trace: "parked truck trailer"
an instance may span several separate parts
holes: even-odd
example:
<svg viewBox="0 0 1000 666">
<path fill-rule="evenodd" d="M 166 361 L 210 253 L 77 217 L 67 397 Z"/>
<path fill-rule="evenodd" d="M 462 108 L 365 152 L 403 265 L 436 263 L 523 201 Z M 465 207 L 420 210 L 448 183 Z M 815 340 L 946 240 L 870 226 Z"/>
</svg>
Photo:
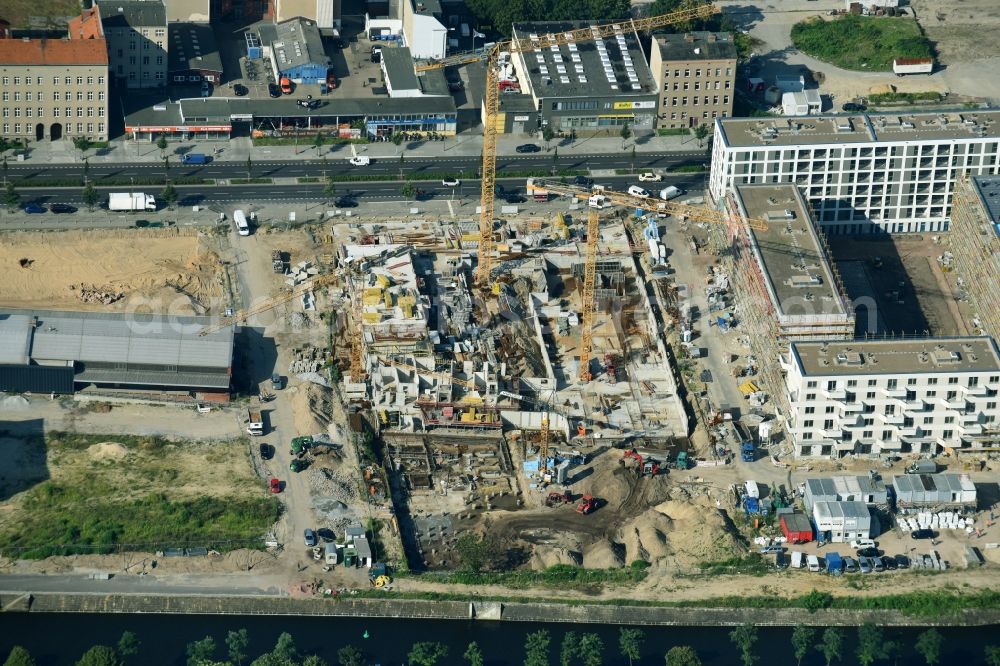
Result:
<svg viewBox="0 0 1000 666">
<path fill-rule="evenodd" d="M 112 211 L 155 211 L 156 207 L 155 196 L 146 194 L 145 193 L 109 193 L 108 209 Z"/>
<path fill-rule="evenodd" d="M 903 76 L 909 74 L 932 74 L 934 67 L 934 61 L 930 58 L 898 58 L 893 60 L 893 72 L 898 76 Z"/>
</svg>

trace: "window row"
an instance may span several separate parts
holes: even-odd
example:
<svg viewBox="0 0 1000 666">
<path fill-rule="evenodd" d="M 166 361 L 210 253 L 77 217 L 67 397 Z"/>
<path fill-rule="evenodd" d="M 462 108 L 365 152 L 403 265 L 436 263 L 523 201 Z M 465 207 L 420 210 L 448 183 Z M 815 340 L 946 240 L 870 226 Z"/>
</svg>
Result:
<svg viewBox="0 0 1000 666">
<path fill-rule="evenodd" d="M 722 75 L 723 68 L 719 67 L 714 69 L 714 76 L 718 77 Z M 688 68 L 683 68 L 683 77 L 690 77 L 692 69 Z M 702 68 L 696 68 L 694 71 L 694 77 L 702 77 Z M 673 71 L 673 77 L 680 77 L 682 70 L 676 67 Z M 725 76 L 732 76 L 733 71 L 731 67 L 725 67 Z M 704 70 L 705 76 L 712 76 L 712 68 L 707 68 Z M 670 69 L 665 67 L 663 71 L 665 77 L 670 77 Z"/>
<path fill-rule="evenodd" d="M 22 117 L 22 112 L 25 117 L 31 118 L 36 117 L 40 118 L 45 116 L 45 107 L 27 108 L 16 107 L 12 109 L 4 107 L 0 113 L 3 118 L 8 118 L 12 116 L 16 118 Z M 93 107 L 76 107 L 75 112 L 75 117 L 105 117 L 105 107 Z M 63 117 L 70 118 L 74 116 L 73 107 L 64 107 L 64 115 L 61 116 L 61 110 L 58 106 L 51 109 L 52 117 L 56 118 Z"/>
<path fill-rule="evenodd" d="M 34 93 L 30 90 L 23 93 L 24 101 L 30 102 L 35 101 L 41 102 L 45 100 L 45 93 L 39 91 Z M 22 91 L 2 91 L 2 102 L 9 102 L 13 95 L 13 101 L 18 102 L 22 101 Z M 62 94 L 58 91 L 52 92 L 52 101 L 61 101 L 61 95 L 64 101 L 71 101 L 74 97 L 74 92 L 66 91 Z M 94 91 L 87 91 L 86 94 L 82 91 L 77 91 L 74 98 L 78 101 L 83 101 L 85 97 L 87 101 L 93 101 L 95 97 Z M 98 91 L 96 97 L 100 102 L 105 100 L 105 91 Z"/>
<path fill-rule="evenodd" d="M 28 123 L 23 125 L 20 123 L 13 123 L 13 134 L 16 135 L 22 134 L 22 126 L 24 134 L 35 134 L 35 125 Z M 75 133 L 83 135 L 84 134 L 90 135 L 94 134 L 95 123 L 76 123 L 76 129 Z M 2 135 L 10 135 L 12 126 L 10 123 L 2 123 Z M 98 134 L 104 134 L 105 130 L 105 123 L 98 123 L 96 126 Z M 65 130 L 68 133 L 73 133 L 73 123 L 66 123 Z"/>
</svg>

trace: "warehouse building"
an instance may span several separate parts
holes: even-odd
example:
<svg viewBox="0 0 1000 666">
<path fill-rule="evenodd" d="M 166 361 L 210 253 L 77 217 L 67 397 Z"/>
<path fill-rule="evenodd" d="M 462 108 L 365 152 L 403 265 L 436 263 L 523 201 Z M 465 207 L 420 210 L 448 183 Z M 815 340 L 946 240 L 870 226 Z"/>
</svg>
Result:
<svg viewBox="0 0 1000 666">
<path fill-rule="evenodd" d="M 282 76 L 298 83 L 314 83 L 325 80 L 330 61 L 324 49 L 319 29 L 315 23 L 301 18 L 296 18 L 278 24 L 258 23 L 260 37 L 265 47 L 265 55 L 269 58 L 275 82 L 279 81 Z"/>
<path fill-rule="evenodd" d="M 846 543 L 856 539 L 870 538 L 879 533 L 877 520 L 874 520 L 865 502 L 852 501 L 846 502 L 837 501 L 833 502 L 822 501 L 816 503 L 813 509 L 813 517 L 816 527 L 819 540 L 834 543 Z"/>
<path fill-rule="evenodd" d="M 628 23 L 623 23 L 612 37 L 590 41 L 574 42 L 530 52 L 519 52 L 511 54 L 511 61 L 521 92 L 530 96 L 543 126 L 547 124 L 556 132 L 611 132 L 616 135 L 624 124 L 639 130 L 654 128 L 659 97 L 656 85 L 636 33 Z M 563 33 L 589 27 L 587 22 L 543 22 L 514 24 L 513 39 L 536 40 L 540 34 Z"/>
<path fill-rule="evenodd" d="M 719 202 L 736 184 L 791 183 L 801 189 L 825 232 L 832 234 L 854 234 L 947 231 L 953 194 L 960 175 L 996 175 L 1000 170 L 1000 111 L 975 110 L 947 112 L 864 114 L 786 118 L 725 118 L 716 120 L 709 188 L 713 198 Z"/>
<path fill-rule="evenodd" d="M 200 332 L 212 320 L 200 317 L 34 310 L 0 310 L 0 391 L 68 394 L 84 390 L 166 393 L 176 398 L 223 399 L 228 396 L 231 383 L 234 329 L 229 326 L 201 337 Z"/>
<path fill-rule="evenodd" d="M 911 475 L 894 476 L 892 483 L 897 509 L 902 512 L 956 509 L 976 509 L 977 495 L 975 486 L 968 475 L 943 474 Z"/>
<path fill-rule="evenodd" d="M 997 442 L 997 424 L 1000 417 L 997 394 L 1000 389 L 1000 353 L 994 340 L 988 337 L 963 337 L 867 341 L 815 342 L 792 342 L 787 361 L 783 360 L 789 408 L 788 431 L 793 440 L 795 456 L 841 457 L 852 454 L 937 454 L 941 449 L 976 450 Z"/>
<path fill-rule="evenodd" d="M 819 502 L 858 501 L 874 507 L 885 507 L 888 503 L 888 492 L 885 484 L 881 479 L 870 476 L 841 475 L 831 477 L 807 479 L 805 483 L 804 504 L 809 511 Z"/>
<path fill-rule="evenodd" d="M 654 36 L 650 57 L 650 67 L 661 95 L 657 128 L 692 128 L 702 124 L 710 125 L 715 118 L 732 116 L 737 59 L 737 52 L 731 33 L 693 32 L 684 34 L 666 34 Z"/>
<path fill-rule="evenodd" d="M 168 30 L 170 45 L 168 63 L 168 77 L 171 82 L 180 84 L 207 81 L 215 85 L 221 84 L 223 67 L 212 27 L 208 24 L 192 23 L 171 23 Z"/>
</svg>

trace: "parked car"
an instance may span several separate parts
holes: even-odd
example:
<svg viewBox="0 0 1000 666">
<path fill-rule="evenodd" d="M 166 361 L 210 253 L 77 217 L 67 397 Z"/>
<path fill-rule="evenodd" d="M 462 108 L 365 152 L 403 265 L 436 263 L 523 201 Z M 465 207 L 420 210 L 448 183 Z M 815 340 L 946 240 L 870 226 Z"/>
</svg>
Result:
<svg viewBox="0 0 1000 666">
<path fill-rule="evenodd" d="M 593 184 L 593 179 L 587 177 L 585 176 L 579 175 L 574 178 L 573 184 L 579 186 L 584 187 L 589 189 Z"/>
<path fill-rule="evenodd" d="M 59 203 L 50 204 L 49 208 L 50 212 L 57 214 L 62 214 L 75 213 L 78 209 L 72 205 Z"/>
<path fill-rule="evenodd" d="M 260 457 L 264 460 L 269 460 L 273 458 L 275 451 L 275 449 L 271 444 L 261 443 L 259 446 Z"/>
<path fill-rule="evenodd" d="M 871 557 L 869 559 L 874 571 L 879 572 L 885 571 L 886 568 L 883 562 L 881 557 Z"/>
<path fill-rule="evenodd" d="M 297 473 L 303 471 L 308 468 L 309 464 L 306 460 L 296 458 L 291 461 L 289 469 L 294 473 Z"/>
<path fill-rule="evenodd" d="M 538 145 L 534 144 L 521 144 L 516 147 L 516 152 L 521 154 L 528 153 L 535 153 L 540 151 L 541 149 Z"/>
<path fill-rule="evenodd" d="M 882 553 L 876 548 L 872 547 L 868 547 L 857 550 L 857 554 L 862 557 L 877 557 Z"/>
<path fill-rule="evenodd" d="M 284 382 L 283 378 L 281 374 L 277 372 L 273 372 L 271 378 L 271 382 L 273 390 L 282 390 L 284 387 Z"/>
<path fill-rule="evenodd" d="M 649 197 L 649 192 L 643 188 L 635 185 L 629 186 L 627 191 L 629 195 L 646 198 Z"/>
<path fill-rule="evenodd" d="M 783 547 L 779 544 L 773 544 L 766 546 L 762 547 L 760 551 L 761 554 L 772 554 L 776 553 L 783 552 Z"/>
<path fill-rule="evenodd" d="M 845 556 L 843 559 L 845 573 L 858 573 L 858 564 L 855 559 L 849 556 Z"/>
<path fill-rule="evenodd" d="M 333 543 L 336 539 L 336 534 L 329 528 L 320 528 L 316 530 L 318 536 L 324 543 Z"/>
<path fill-rule="evenodd" d="M 23 206 L 24 213 L 33 214 L 41 214 L 47 212 L 47 210 L 45 206 L 35 203 L 28 203 Z"/>
<path fill-rule="evenodd" d="M 858 550 L 868 548 L 873 548 L 876 546 L 876 542 L 871 539 L 856 539 L 851 541 L 851 549 Z"/>
<path fill-rule="evenodd" d="M 871 573 L 874 569 L 869 557 L 859 557 L 858 559 L 860 572 L 864 574 Z"/>
<path fill-rule="evenodd" d="M 807 567 L 810 572 L 820 572 L 822 569 L 818 556 L 814 555 L 807 555 Z"/>
<path fill-rule="evenodd" d="M 788 568 L 788 561 L 785 556 L 783 550 L 779 550 L 779 551 L 775 553 L 775 565 L 776 569 L 780 570 Z"/>
<path fill-rule="evenodd" d="M 357 155 L 349 158 L 349 163 L 354 166 L 367 166 L 371 164 L 371 158 L 368 156 Z"/>
<path fill-rule="evenodd" d="M 314 530 L 310 528 L 306 528 L 304 531 L 304 541 L 306 546 L 312 547 L 317 545 L 317 538 L 316 534 Z"/>
<path fill-rule="evenodd" d="M 350 197 L 344 196 L 345 197 L 340 197 L 335 200 L 335 206 L 338 208 L 353 208 L 359 206 L 356 200 Z"/>
<path fill-rule="evenodd" d="M 933 539 L 937 537 L 937 533 L 930 529 L 918 529 L 911 532 L 911 538 L 915 540 Z"/>
<path fill-rule="evenodd" d="M 281 97 L 281 90 L 278 85 L 273 83 L 268 83 L 268 93 L 271 98 L 277 98 Z"/>
<path fill-rule="evenodd" d="M 271 494 L 280 494 L 282 491 L 282 485 L 280 480 L 272 477 L 269 484 Z"/>
<path fill-rule="evenodd" d="M 866 106 L 863 104 L 852 102 L 847 102 L 842 105 L 842 110 L 846 112 L 862 112 L 866 110 Z"/>
<path fill-rule="evenodd" d="M 639 182 L 658 182 L 662 181 L 662 176 L 658 174 L 651 172 L 644 172 L 639 175 Z"/>
<path fill-rule="evenodd" d="M 462 182 L 458 179 L 451 178 L 442 180 L 442 185 L 446 187 L 458 187 Z"/>
<path fill-rule="evenodd" d="M 525 203 L 527 199 L 523 196 L 518 194 L 510 194 L 504 197 L 504 201 L 509 204 L 516 204 Z"/>
<path fill-rule="evenodd" d="M 879 558 L 885 570 L 897 570 L 897 563 L 895 559 L 890 556 L 886 555 Z"/>
<path fill-rule="evenodd" d="M 248 95 L 249 89 L 245 86 L 241 84 L 235 84 L 233 89 L 235 96 L 240 97 Z"/>
<path fill-rule="evenodd" d="M 287 77 L 281 77 L 279 83 L 280 89 L 282 94 L 291 94 L 293 91 L 293 84 L 291 80 Z"/>
<path fill-rule="evenodd" d="M 910 561 L 908 557 L 904 555 L 900 554 L 901 555 L 895 555 L 893 558 L 898 569 L 908 569 L 910 566 Z"/>
</svg>

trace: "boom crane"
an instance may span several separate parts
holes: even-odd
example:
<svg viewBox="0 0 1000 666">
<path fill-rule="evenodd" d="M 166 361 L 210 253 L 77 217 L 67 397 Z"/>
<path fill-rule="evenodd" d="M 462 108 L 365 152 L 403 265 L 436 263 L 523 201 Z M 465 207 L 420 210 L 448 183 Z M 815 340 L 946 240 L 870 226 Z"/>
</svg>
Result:
<svg viewBox="0 0 1000 666">
<path fill-rule="evenodd" d="M 552 34 L 540 35 L 499 42 L 484 55 L 464 53 L 420 65 L 415 68 L 417 72 L 467 64 L 484 60 L 486 65 L 486 86 L 484 102 L 484 123 L 481 177 L 481 196 L 478 256 L 476 283 L 483 290 L 488 290 L 492 266 L 497 140 L 497 125 L 499 118 L 499 77 L 497 63 L 500 52 L 516 54 L 536 51 L 563 44 L 596 41 L 619 33 L 625 25 L 638 32 L 651 30 L 695 19 L 708 18 L 720 11 L 712 3 L 699 6 L 657 16 L 598 25 Z"/>
<path fill-rule="evenodd" d="M 584 272 L 584 280 L 581 331 L 581 343 L 579 377 L 581 382 L 589 382 L 591 378 L 589 367 L 592 348 L 592 334 L 595 290 L 596 284 L 596 258 L 598 246 L 599 224 L 599 213 L 595 210 L 590 210 L 588 214 L 587 237 Z"/>
</svg>

